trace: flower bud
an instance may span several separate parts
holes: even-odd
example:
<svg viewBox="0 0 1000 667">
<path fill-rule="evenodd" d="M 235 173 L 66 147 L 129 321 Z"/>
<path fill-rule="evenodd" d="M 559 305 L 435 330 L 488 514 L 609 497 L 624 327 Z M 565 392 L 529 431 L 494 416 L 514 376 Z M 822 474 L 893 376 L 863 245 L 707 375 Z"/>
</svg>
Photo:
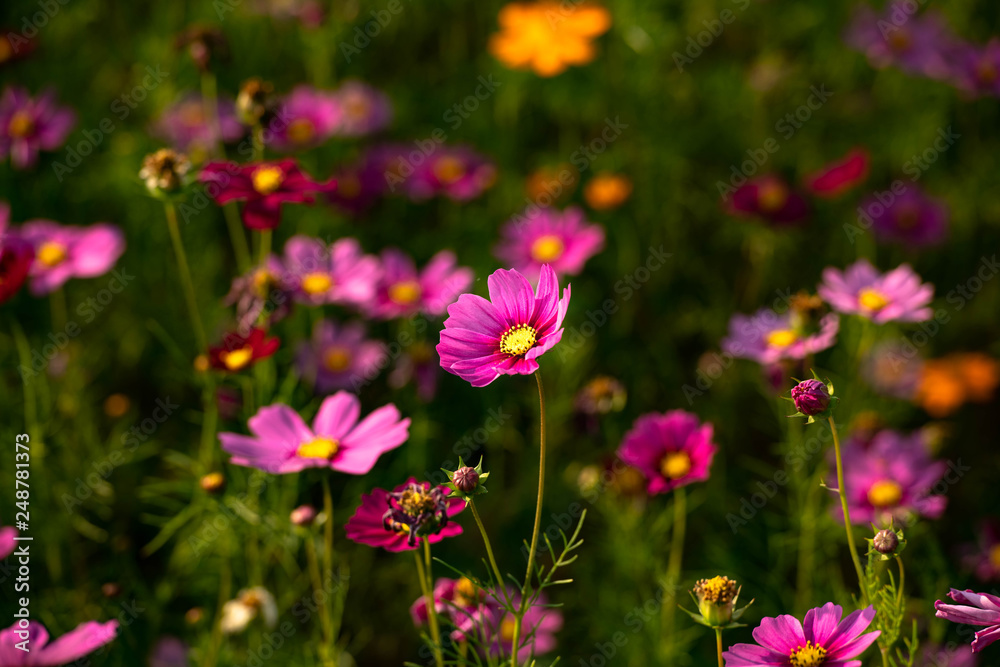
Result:
<svg viewBox="0 0 1000 667">
<path fill-rule="evenodd" d="M 301 526 L 307 526 L 312 524 L 317 515 L 316 509 L 310 505 L 303 505 L 296 508 L 290 513 L 290 520 L 294 525 Z"/>
<path fill-rule="evenodd" d="M 458 490 L 468 494 L 474 491 L 478 484 L 479 480 L 479 475 L 473 467 L 465 466 L 456 470 L 452 480 Z"/>
<path fill-rule="evenodd" d="M 876 551 L 884 555 L 892 554 L 899 547 L 899 539 L 895 531 L 888 529 L 883 529 L 878 532 L 873 539 L 873 545 Z"/>
<path fill-rule="evenodd" d="M 827 385 L 818 379 L 812 379 L 801 382 L 791 389 L 791 397 L 796 408 L 803 415 L 811 417 L 821 414 L 830 406 L 831 396 Z"/>
</svg>

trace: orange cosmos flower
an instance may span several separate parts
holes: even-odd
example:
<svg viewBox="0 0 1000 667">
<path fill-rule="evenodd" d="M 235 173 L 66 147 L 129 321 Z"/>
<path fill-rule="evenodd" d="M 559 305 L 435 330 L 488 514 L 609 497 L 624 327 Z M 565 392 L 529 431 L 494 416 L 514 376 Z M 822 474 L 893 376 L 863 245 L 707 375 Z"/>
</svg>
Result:
<svg viewBox="0 0 1000 667">
<path fill-rule="evenodd" d="M 609 30 L 611 23 L 610 13 L 603 7 L 583 3 L 574 7 L 550 0 L 543 0 L 535 3 L 511 3 L 501 9 L 498 18 L 501 31 L 491 36 L 489 51 L 506 66 L 516 69 L 533 69 L 538 75 L 548 77 L 557 75 L 571 65 L 583 65 L 593 60 L 595 53 L 591 39 Z"/>
<path fill-rule="evenodd" d="M 993 392 L 1000 381 L 1000 364 L 989 356 L 980 353 L 951 354 L 941 359 L 928 361 L 924 364 L 915 400 L 931 415 L 938 418 L 950 415 L 966 402 L 986 402 L 991 400 Z"/>
<path fill-rule="evenodd" d="M 622 175 L 608 172 L 601 172 L 589 181 L 584 190 L 584 197 L 589 206 L 595 210 L 607 210 L 616 208 L 625 202 L 630 197 L 632 190 L 632 183 L 628 178 Z"/>
</svg>

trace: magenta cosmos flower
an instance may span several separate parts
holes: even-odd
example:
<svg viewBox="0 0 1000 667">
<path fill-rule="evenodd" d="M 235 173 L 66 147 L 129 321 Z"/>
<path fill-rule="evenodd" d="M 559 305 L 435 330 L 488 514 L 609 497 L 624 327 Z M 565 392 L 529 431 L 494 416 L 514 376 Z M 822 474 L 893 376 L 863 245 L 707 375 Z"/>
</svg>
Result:
<svg viewBox="0 0 1000 667">
<path fill-rule="evenodd" d="M 951 589 L 948 595 L 956 604 L 948 604 L 939 600 L 935 602 L 936 616 L 957 623 L 979 626 L 986 626 L 986 628 L 975 633 L 975 638 L 972 642 L 971 647 L 973 652 L 980 652 L 994 642 L 1000 640 L 1000 597 L 986 593 L 977 593 L 970 590 L 961 591 L 956 589 Z"/>
<path fill-rule="evenodd" d="M 362 82 L 353 80 L 344 82 L 333 95 L 341 110 L 341 120 L 336 133 L 343 136 L 364 136 L 382 129 L 390 123 L 392 118 L 392 106 L 387 95 Z"/>
<path fill-rule="evenodd" d="M 330 320 L 322 320 L 316 324 L 311 342 L 305 342 L 299 347 L 298 362 L 300 372 L 304 378 L 314 378 L 315 392 L 325 394 L 338 389 L 357 389 L 372 380 L 388 363 L 388 353 L 384 343 L 367 339 L 365 328 L 362 324 L 352 323 L 340 327 Z"/>
<path fill-rule="evenodd" d="M 369 151 L 358 162 L 345 166 L 334 172 L 333 182 L 336 186 L 324 189 L 324 197 L 336 207 L 352 215 L 357 215 L 369 208 L 383 195 L 386 189 L 385 172 L 385 164 L 377 151 Z"/>
<path fill-rule="evenodd" d="M 508 221 L 501 230 L 501 241 L 494 250 L 495 256 L 533 281 L 538 279 L 542 265 L 549 264 L 558 275 L 575 275 L 581 272 L 587 260 L 603 249 L 605 238 L 604 229 L 598 225 L 587 224 L 583 211 L 575 206 L 563 212 L 549 209 L 538 209 L 537 215 Z"/>
<path fill-rule="evenodd" d="M 674 410 L 662 414 L 652 413 L 639 417 L 624 438 L 617 452 L 619 459 L 638 470 L 647 478 L 647 493 L 652 494 L 666 493 L 694 482 L 706 480 L 717 448 L 713 442 L 713 427 L 710 423 L 702 424 L 695 415 L 682 410 Z"/>
<path fill-rule="evenodd" d="M 974 96 L 1000 96 L 1000 39 L 993 38 L 986 45 L 960 44 L 953 49 L 949 56 L 952 83 L 960 89 Z"/>
<path fill-rule="evenodd" d="M 6 559 L 15 549 L 17 544 L 16 538 L 18 534 L 17 528 L 8 526 L 0 527 L 0 560 Z"/>
<path fill-rule="evenodd" d="M 752 634 L 758 644 L 736 644 L 724 653 L 726 667 L 818 667 L 825 664 L 831 667 L 861 667 L 863 661 L 852 659 L 861 655 L 880 635 L 879 631 L 864 633 L 874 618 L 875 610 L 871 606 L 851 613 L 841 621 L 843 608 L 828 601 L 824 606 L 807 611 L 803 624 L 791 614 L 764 618 Z"/>
<path fill-rule="evenodd" d="M 10 208 L 6 202 L 0 202 L 0 303 L 7 301 L 15 295 L 26 280 L 34 259 L 34 249 L 31 243 L 21 237 L 13 231 L 8 231 L 9 215 Z"/>
<path fill-rule="evenodd" d="M 191 154 L 195 157 L 211 154 L 219 143 L 235 141 L 245 134 L 246 130 L 237 117 L 233 100 L 228 97 L 220 96 L 217 103 L 218 127 L 214 127 L 205 109 L 205 102 L 199 93 L 189 93 L 164 111 L 153 127 L 154 134 L 162 138 L 177 150 Z"/>
<path fill-rule="evenodd" d="M 379 408 L 359 421 L 360 401 L 355 395 L 342 391 L 324 399 L 310 429 L 293 408 L 280 403 L 262 408 L 247 423 L 252 436 L 222 432 L 219 437 L 224 450 L 233 455 L 231 463 L 260 469 L 275 474 L 294 473 L 310 467 L 327 467 L 340 472 L 358 475 L 368 473 L 381 455 L 401 445 L 408 437 L 409 418 L 402 419 L 397 408 L 392 403 Z"/>
<path fill-rule="evenodd" d="M 906 263 L 887 273 L 882 274 L 863 258 L 842 272 L 832 267 L 827 267 L 823 272 L 823 281 L 818 288 L 818 294 L 838 312 L 848 314 L 858 314 L 879 324 L 892 321 L 913 322 L 925 321 L 933 317 L 933 311 L 928 305 L 933 298 L 934 289 L 933 285 L 921 282 L 920 278 Z"/>
<path fill-rule="evenodd" d="M 519 661 L 527 662 L 531 656 L 543 655 L 552 651 L 557 647 L 556 633 L 563 628 L 564 620 L 560 610 L 546 606 L 548 603 L 545 594 L 540 594 L 526 611 L 522 621 L 520 640 L 520 646 L 517 653 Z M 513 647 L 515 624 L 514 616 L 505 610 L 497 601 L 498 593 L 493 593 L 494 604 L 488 606 L 482 621 L 491 654 L 495 656 L 511 655 Z M 508 586 L 508 594 L 514 606 L 519 606 L 521 601 L 519 593 Z"/>
<path fill-rule="evenodd" d="M 276 228 L 280 223 L 282 203 L 314 203 L 314 194 L 326 186 L 314 181 L 300 169 L 294 160 L 287 159 L 276 162 L 261 162 L 244 165 L 220 161 L 210 162 L 203 169 L 199 178 L 206 186 L 206 190 L 216 203 L 221 205 L 230 201 L 241 200 L 246 202 L 243 211 L 243 221 L 248 228 L 259 230 Z"/>
<path fill-rule="evenodd" d="M 793 225 L 805 219 L 810 213 L 808 203 L 802 195 L 792 190 L 788 184 L 778 176 L 768 175 L 751 180 L 739 188 L 733 193 L 727 209 L 731 215 L 742 216 L 757 216 L 778 226 Z"/>
<path fill-rule="evenodd" d="M 868 176 L 870 160 L 868 152 L 862 148 L 855 148 L 839 160 L 826 166 L 821 170 L 806 177 L 805 182 L 806 187 L 813 195 L 824 198 L 834 198 L 839 196 L 863 182 Z"/>
<path fill-rule="evenodd" d="M 559 299 L 557 278 L 553 269 L 546 265 L 542 267 L 537 290 L 533 290 L 527 279 L 515 270 L 497 270 L 488 279 L 489 301 L 477 295 L 464 294 L 448 308 L 449 317 L 445 321 L 436 349 L 445 370 L 464 379 L 476 387 L 486 386 L 501 375 L 530 374 L 539 369 L 537 359 L 560 341 L 563 333 L 562 324 L 569 305 L 571 290 L 568 284 Z"/>
<path fill-rule="evenodd" d="M 932 644 L 922 646 L 922 660 L 917 663 L 920 667 L 976 667 L 978 661 L 970 646 L 958 646 L 950 645 L 946 647 Z"/>
<path fill-rule="evenodd" d="M 14 168 L 22 169 L 34 166 L 41 150 L 51 151 L 62 145 L 76 121 L 76 116 L 72 110 L 57 105 L 54 92 L 48 90 L 33 99 L 25 89 L 13 86 L 5 89 L 0 101 L 0 160 L 10 156 Z"/>
<path fill-rule="evenodd" d="M 443 250 L 434 255 L 422 270 L 418 271 L 412 259 L 402 251 L 395 248 L 388 248 L 381 253 L 381 275 L 370 310 L 371 315 L 384 319 L 410 317 L 420 312 L 432 317 L 443 315 L 450 304 L 454 303 L 458 296 L 470 287 L 475 277 L 470 268 L 457 266 L 457 259 L 452 251 Z"/>
<path fill-rule="evenodd" d="M 373 547 L 381 547 L 391 552 L 397 552 L 418 549 L 424 539 L 433 544 L 463 532 L 462 527 L 449 519 L 465 509 L 465 501 L 459 498 L 448 498 L 449 488 L 444 486 L 433 487 L 429 482 L 418 483 L 412 476 L 406 483 L 399 486 L 392 492 L 377 488 L 369 494 L 362 495 L 361 504 L 345 526 L 347 537 L 353 541 Z"/>
<path fill-rule="evenodd" d="M 329 92 L 318 90 L 310 86 L 300 85 L 293 89 L 291 93 L 281 101 L 277 114 L 278 121 L 269 129 L 268 144 L 278 150 L 287 152 L 318 146 L 336 134 L 342 123 L 343 114 L 340 102 Z"/>
<path fill-rule="evenodd" d="M 872 228 L 877 238 L 881 241 L 900 244 L 911 247 L 918 247 L 936 245 L 942 242 L 947 235 L 949 215 L 947 206 L 941 201 L 928 196 L 915 186 L 910 185 L 886 207 L 874 196 L 862 201 L 858 210 L 860 222 Z"/>
<path fill-rule="evenodd" d="M 954 46 L 955 39 L 941 15 L 929 12 L 921 16 L 912 15 L 918 6 L 904 0 L 895 0 L 887 5 L 880 15 L 868 7 L 860 7 L 855 13 L 845 35 L 845 42 L 852 48 L 864 54 L 873 67 L 880 68 L 895 66 L 908 73 L 936 78 L 946 77 L 948 71 L 947 52 Z"/>
<path fill-rule="evenodd" d="M 437 196 L 445 196 L 456 201 L 468 201 L 477 197 L 496 182 L 496 167 L 488 160 L 468 147 L 460 146 L 456 147 L 440 146 L 428 154 L 412 146 L 394 146 L 386 149 L 386 155 L 392 155 L 385 162 L 384 177 L 388 188 L 392 193 L 401 191 L 414 201 L 422 201 Z"/>
<path fill-rule="evenodd" d="M 297 234 L 286 242 L 283 255 L 284 273 L 281 279 L 292 292 L 296 301 L 311 305 L 335 304 L 355 306 L 368 306 L 375 296 L 376 284 L 381 274 L 378 258 L 364 254 L 358 242 L 352 238 L 341 239 L 328 246 L 323 240 Z"/>
<path fill-rule="evenodd" d="M 1000 581 L 1000 521 L 993 519 L 982 522 L 978 544 L 969 546 L 965 549 L 964 564 L 973 571 L 978 579 L 982 581 Z M 0 547 L 0 555 L 4 552 Z"/>
<path fill-rule="evenodd" d="M 447 616 L 456 629 L 450 634 L 454 641 L 465 641 L 469 635 L 482 644 L 484 638 L 482 631 L 485 625 L 484 620 L 498 605 L 496 600 L 474 584 L 470 579 L 463 577 L 459 579 L 440 578 L 436 581 L 433 592 L 434 609 L 438 615 Z M 420 627 L 428 623 L 428 613 L 426 597 L 422 596 L 411 605 L 410 612 L 415 626 Z"/>
<path fill-rule="evenodd" d="M 923 434 L 918 432 L 908 435 L 887 429 L 878 432 L 867 444 L 851 440 L 844 449 L 844 484 L 852 522 L 858 525 L 872 524 L 888 524 L 892 518 L 905 523 L 917 515 L 935 519 L 942 515 L 948 499 L 942 495 L 932 495 L 933 486 L 946 472 L 948 464 L 931 459 Z M 839 505 L 831 510 L 836 517 L 843 519 Z"/>
<path fill-rule="evenodd" d="M 29 621 L 28 637 L 30 652 L 25 652 L 15 647 L 25 639 L 18 634 L 22 631 L 17 623 L 0 632 L 0 665 L 7 667 L 56 667 L 72 663 L 109 643 L 116 637 L 119 623 L 113 620 L 105 623 L 91 621 L 80 625 L 70 632 L 52 642 L 44 626 L 35 621 Z"/>
<path fill-rule="evenodd" d="M 102 275 L 112 268 L 125 249 L 124 235 L 116 226 L 105 223 L 98 223 L 87 227 L 65 226 L 50 220 L 35 220 L 24 223 L 19 232 L 20 237 L 32 245 L 35 255 L 30 271 L 30 291 L 36 295 L 48 294 L 61 286 L 71 278 L 86 278 Z"/>
<path fill-rule="evenodd" d="M 832 313 L 823 316 L 818 323 L 818 329 L 812 330 L 804 326 L 798 313 L 792 309 L 780 315 L 772 309 L 763 308 L 751 316 L 734 313 L 729 324 L 729 334 L 722 342 L 723 351 L 736 357 L 751 359 L 763 365 L 769 365 L 784 359 L 800 359 L 829 348 L 835 343 L 839 327 L 839 317 Z"/>
</svg>

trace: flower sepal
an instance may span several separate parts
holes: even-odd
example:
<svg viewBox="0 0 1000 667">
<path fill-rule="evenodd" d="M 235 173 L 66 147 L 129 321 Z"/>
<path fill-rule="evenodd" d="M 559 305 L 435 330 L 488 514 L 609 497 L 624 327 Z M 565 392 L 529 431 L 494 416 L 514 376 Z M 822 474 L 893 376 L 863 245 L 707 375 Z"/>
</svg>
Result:
<svg viewBox="0 0 1000 667">
<path fill-rule="evenodd" d="M 879 529 L 873 525 L 873 530 L 876 531 L 873 538 L 865 538 L 869 545 L 868 556 L 882 561 L 887 561 L 899 557 L 906 547 L 907 543 L 902 529 L 897 530 L 890 525 L 887 529 Z"/>
<path fill-rule="evenodd" d="M 484 484 L 489 476 L 490 472 L 483 472 L 482 467 L 483 459 L 474 467 L 466 466 L 460 456 L 455 472 L 443 469 L 449 480 L 444 486 L 450 489 L 449 498 L 462 498 L 468 504 L 474 496 L 489 493 Z"/>
</svg>

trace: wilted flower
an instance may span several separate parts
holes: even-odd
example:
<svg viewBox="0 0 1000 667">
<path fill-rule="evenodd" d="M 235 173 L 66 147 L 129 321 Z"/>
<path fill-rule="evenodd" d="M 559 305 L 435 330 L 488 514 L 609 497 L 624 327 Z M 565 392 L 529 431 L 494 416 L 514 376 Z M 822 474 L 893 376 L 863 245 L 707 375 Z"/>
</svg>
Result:
<svg viewBox="0 0 1000 667">
<path fill-rule="evenodd" d="M 385 343 L 367 339 L 364 325 L 355 322 L 340 326 L 330 320 L 321 320 L 315 325 L 312 340 L 301 344 L 298 351 L 297 362 L 302 376 L 313 380 L 316 393 L 325 394 L 338 389 L 355 389 L 375 378 L 381 368 L 389 364 Z"/>
<path fill-rule="evenodd" d="M 19 169 L 35 166 L 40 150 L 52 151 L 62 145 L 76 121 L 76 114 L 71 110 L 57 105 L 54 91 L 47 91 L 34 98 L 23 88 L 12 86 L 5 89 L 0 99 L 0 159 L 5 159 L 9 156 L 14 167 Z"/>
<path fill-rule="evenodd" d="M 399 486 L 392 492 L 376 488 L 370 494 L 362 495 L 361 505 L 345 526 L 347 537 L 356 542 L 374 547 L 381 547 L 391 552 L 411 550 L 418 548 L 424 538 L 431 544 L 462 533 L 462 526 L 447 520 L 465 509 L 465 502 L 458 498 L 447 498 L 448 488 L 444 486 L 433 487 L 429 482 L 418 483 L 412 477 L 404 484 Z"/>
<path fill-rule="evenodd" d="M 332 94 L 334 100 L 338 103 L 341 111 L 341 118 L 337 131 L 338 135 L 355 137 L 367 135 L 382 129 L 390 124 L 392 117 L 392 106 L 388 97 L 380 91 L 360 81 L 347 80 Z"/>
<path fill-rule="evenodd" d="M 315 194 L 325 186 L 314 181 L 300 169 L 294 160 L 287 159 L 276 162 L 261 162 L 242 165 L 219 161 L 207 163 L 200 173 L 199 180 L 207 186 L 206 190 L 217 204 L 221 205 L 230 201 L 241 200 L 246 201 L 243 211 L 243 221 L 248 228 L 258 230 L 273 229 L 281 223 L 281 204 L 286 203 L 313 203 Z"/>
<path fill-rule="evenodd" d="M 290 94 L 281 100 L 276 113 L 281 122 L 273 124 L 268 134 L 269 144 L 276 149 L 287 152 L 318 146 L 337 133 L 338 128 L 342 125 L 343 112 L 340 104 L 330 92 L 318 90 L 310 86 L 301 85 L 294 88 Z"/>
<path fill-rule="evenodd" d="M 509 220 L 501 229 L 501 240 L 494 250 L 494 255 L 532 281 L 537 280 L 542 266 L 547 264 L 559 275 L 575 275 L 581 272 L 587 260 L 603 249 L 606 234 L 601 226 L 587 223 L 583 211 L 575 206 L 562 211 L 540 208 L 536 214 Z"/>
<path fill-rule="evenodd" d="M 382 406 L 360 420 L 360 400 L 344 390 L 324 399 L 310 429 L 295 410 L 286 405 L 276 404 L 261 408 L 247 423 L 252 437 L 234 433 L 219 433 L 222 449 L 232 455 L 231 464 L 257 468 L 273 474 L 294 473 L 312 467 L 328 468 L 344 473 L 357 475 L 369 472 L 381 455 L 400 446 L 407 439 L 410 420 L 402 417 L 393 403 Z"/>
<path fill-rule="evenodd" d="M 274 101 L 272 97 L 273 91 L 273 85 L 256 77 L 252 77 L 244 82 L 241 86 L 235 104 L 236 111 L 241 121 L 247 125 L 255 125 L 259 123 L 266 113 L 270 111 Z"/>
<path fill-rule="evenodd" d="M 542 268 L 537 290 L 533 290 L 527 279 L 515 270 L 497 270 L 488 279 L 490 300 L 471 294 L 464 294 L 448 308 L 449 317 L 445 321 L 437 351 L 445 370 L 466 380 L 476 387 L 486 386 L 501 375 L 530 374 L 539 369 L 537 359 L 560 341 L 563 333 L 562 325 L 570 300 L 570 286 L 566 287 L 560 300 L 558 292 L 558 281 L 552 268 L 546 265 Z"/>
<path fill-rule="evenodd" d="M 876 196 L 863 200 L 858 209 L 859 221 L 866 227 L 871 227 L 879 240 L 914 247 L 937 245 L 943 241 L 947 235 L 949 214 L 946 205 L 939 200 L 929 197 L 915 186 L 910 185 L 887 205 L 883 204 Z"/>
<path fill-rule="evenodd" d="M 364 254 L 357 240 L 350 238 L 340 239 L 329 246 L 320 239 L 297 234 L 287 241 L 284 248 L 282 280 L 293 293 L 296 301 L 310 305 L 337 304 L 358 307 L 369 306 L 375 296 L 376 284 L 382 272 L 377 257 Z"/>
<path fill-rule="evenodd" d="M 736 357 L 747 358 L 766 365 L 785 359 L 803 359 L 807 356 L 829 348 L 835 343 L 839 327 L 839 317 L 831 313 L 821 317 L 815 328 L 793 308 L 780 314 L 771 309 L 763 308 L 751 316 L 734 313 L 729 324 L 729 334 L 722 342 L 723 351 Z"/>
<path fill-rule="evenodd" d="M 5 202 L 0 202 L 0 304 L 10 299 L 16 294 L 27 278 L 33 263 L 35 252 L 31 243 L 8 229 L 10 206 Z"/>
<path fill-rule="evenodd" d="M 497 17 L 501 31 L 492 35 L 489 44 L 489 51 L 506 66 L 515 69 L 533 69 L 539 76 L 548 77 L 560 74 L 569 66 L 586 64 L 596 56 L 592 40 L 607 31 L 611 25 L 611 15 L 605 8 L 587 3 L 567 7 L 554 0 L 542 0 L 534 3 L 512 3 L 504 6 Z"/>
<path fill-rule="evenodd" d="M 73 663 L 109 643 L 116 637 L 119 625 L 118 621 L 113 620 L 105 623 L 91 621 L 80 624 L 73 630 L 50 642 L 50 637 L 45 627 L 37 621 L 28 620 L 27 639 L 30 652 L 26 653 L 15 646 L 24 639 L 17 634 L 25 631 L 18 622 L 0 633 L 0 664 L 13 666 L 22 665 L 29 665 L 33 667 L 53 667 Z"/>
<path fill-rule="evenodd" d="M 880 324 L 892 321 L 915 322 L 925 321 L 933 317 L 933 311 L 928 305 L 933 298 L 934 288 L 931 284 L 921 283 L 921 279 L 906 263 L 887 273 L 881 275 L 866 259 L 861 259 L 843 272 L 828 266 L 823 273 L 823 282 L 818 288 L 819 295 L 840 313 L 860 315 Z"/>
<path fill-rule="evenodd" d="M 991 400 L 995 389 L 1000 381 L 1000 363 L 987 355 L 980 353 L 954 353 L 939 359 L 925 361 L 921 368 L 915 401 L 932 416 L 938 418 L 947 416 L 953 413 L 966 402 L 984 403 Z"/>
<path fill-rule="evenodd" d="M 145 182 L 147 189 L 152 193 L 157 194 L 161 193 L 168 194 L 178 191 L 185 184 L 187 175 L 191 166 L 187 156 L 169 149 L 160 149 L 154 153 L 147 155 L 144 159 L 139 175 Z"/>
<path fill-rule="evenodd" d="M 241 632 L 248 626 L 251 621 L 260 616 L 267 628 L 272 628 L 276 625 L 278 612 L 276 602 L 272 594 L 261 586 L 241 590 L 235 599 L 228 601 L 223 605 L 220 625 L 223 633 L 230 634 Z"/>
<path fill-rule="evenodd" d="M 460 294 L 470 287 L 474 279 L 473 271 L 469 267 L 458 266 L 455 254 L 448 250 L 443 250 L 434 255 L 422 270 L 418 271 L 412 259 L 402 251 L 395 248 L 387 248 L 381 252 L 381 274 L 374 297 L 368 309 L 373 316 L 386 319 L 409 317 L 421 312 L 432 317 L 443 315 L 450 304 L 454 303 Z"/>
<path fill-rule="evenodd" d="M 662 414 L 652 413 L 639 417 L 629 432 L 624 437 L 617 453 L 623 462 L 639 470 L 647 478 L 647 493 L 652 494 L 666 493 L 691 483 L 708 479 L 710 467 L 717 449 L 712 440 L 714 427 L 709 423 L 701 424 L 697 416 L 682 410 L 674 410 Z"/>
<path fill-rule="evenodd" d="M 769 665 L 788 667 L 816 667 L 827 664 L 860 667 L 861 660 L 851 660 L 861 655 L 880 635 L 880 630 L 862 634 L 875 617 L 875 609 L 871 606 L 853 612 L 841 620 L 843 608 L 830 602 L 823 606 L 809 610 L 805 616 L 804 624 L 792 616 L 764 617 L 752 635 L 759 644 L 736 644 L 723 654 L 727 667 L 760 667 Z"/>
<path fill-rule="evenodd" d="M 810 211 L 806 199 L 800 194 L 796 192 L 780 177 L 773 175 L 767 175 L 750 180 L 733 192 L 726 209 L 730 214 L 738 216 L 756 216 L 776 225 L 793 225 L 805 219 Z"/>
<path fill-rule="evenodd" d="M 189 153 L 197 158 L 210 154 L 219 143 L 235 141 L 245 134 L 246 130 L 236 117 L 235 106 L 231 98 L 222 95 L 216 100 L 217 128 L 211 121 L 205 108 L 206 102 L 199 93 L 188 93 L 175 103 L 166 109 L 153 125 L 153 133 L 167 142 L 175 149 Z"/>
<path fill-rule="evenodd" d="M 857 9 L 845 34 L 845 42 L 851 47 L 865 54 L 872 66 L 878 68 L 893 66 L 912 74 L 940 78 L 947 74 L 948 68 L 945 54 L 954 45 L 954 38 L 940 14 L 929 12 L 921 16 L 910 15 L 917 10 L 905 0 L 892 0 L 880 14 L 867 7 L 862 6 Z"/>
<path fill-rule="evenodd" d="M 953 622 L 977 626 L 986 626 L 986 628 L 975 633 L 975 637 L 971 645 L 973 652 L 980 652 L 989 645 L 996 641 L 1000 640 L 1000 597 L 986 593 L 976 593 L 970 590 L 962 591 L 952 588 L 948 595 L 953 601 L 960 604 L 948 604 L 939 600 L 935 602 L 936 616 Z"/>
<path fill-rule="evenodd" d="M 868 177 L 870 158 L 868 151 L 862 148 L 855 148 L 839 160 L 827 165 L 819 171 L 810 175 L 805 178 L 805 186 L 813 194 L 819 197 L 828 198 L 838 197 L 862 182 Z"/>
<path fill-rule="evenodd" d="M 593 177 L 584 188 L 584 199 L 591 208 L 597 210 L 610 210 L 620 206 L 629 199 L 633 188 L 632 182 L 625 175 L 608 172 L 600 172 Z"/>
<path fill-rule="evenodd" d="M 125 250 L 124 235 L 118 227 L 107 223 L 98 223 L 87 227 L 67 226 L 48 220 L 36 220 L 25 223 L 19 231 L 19 237 L 30 243 L 34 249 L 35 257 L 29 273 L 31 292 L 36 295 L 48 294 L 60 287 L 71 278 L 84 278 L 100 276 L 110 270 Z"/>
<path fill-rule="evenodd" d="M 260 360 L 272 356 L 277 350 L 281 341 L 276 337 L 266 338 L 267 332 L 260 328 L 253 328 L 248 334 L 244 335 L 238 332 L 231 332 L 226 334 L 221 345 L 211 346 L 208 351 L 209 362 L 212 368 L 229 372 L 238 372 Z"/>
</svg>

